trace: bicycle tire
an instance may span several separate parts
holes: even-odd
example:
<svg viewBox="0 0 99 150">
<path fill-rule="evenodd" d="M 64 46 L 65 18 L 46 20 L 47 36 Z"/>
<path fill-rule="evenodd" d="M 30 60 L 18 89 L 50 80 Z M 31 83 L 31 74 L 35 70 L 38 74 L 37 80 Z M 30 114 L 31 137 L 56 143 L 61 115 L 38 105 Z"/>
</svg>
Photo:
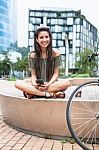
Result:
<svg viewBox="0 0 99 150">
<path fill-rule="evenodd" d="M 69 100 L 67 103 L 66 116 L 67 120 L 67 124 L 70 132 L 75 141 L 77 142 L 79 146 L 83 148 L 85 150 L 95 150 L 95 148 L 94 148 L 97 144 L 98 141 L 99 143 L 99 103 L 99 81 L 97 80 L 98 81 L 93 81 L 87 82 L 77 87 L 72 93 L 69 98 Z M 91 92 L 90 90 L 91 88 Z M 91 113 L 91 117 L 90 115 Z"/>
</svg>

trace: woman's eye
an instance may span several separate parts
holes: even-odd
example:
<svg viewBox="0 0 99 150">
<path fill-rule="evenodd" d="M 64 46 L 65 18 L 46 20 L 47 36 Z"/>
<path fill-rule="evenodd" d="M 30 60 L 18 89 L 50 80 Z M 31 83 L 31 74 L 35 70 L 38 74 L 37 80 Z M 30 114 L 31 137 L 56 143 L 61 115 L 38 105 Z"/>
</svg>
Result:
<svg viewBox="0 0 99 150">
<path fill-rule="evenodd" d="M 42 37 L 44 36 L 40 36 L 40 39 L 44 39 L 45 37 L 45 39 L 50 38 L 48 36 Z"/>
<path fill-rule="evenodd" d="M 45 38 L 48 38 L 48 36 L 45 36 Z"/>
<path fill-rule="evenodd" d="M 40 39 L 43 39 L 43 36 L 41 36 Z"/>
</svg>

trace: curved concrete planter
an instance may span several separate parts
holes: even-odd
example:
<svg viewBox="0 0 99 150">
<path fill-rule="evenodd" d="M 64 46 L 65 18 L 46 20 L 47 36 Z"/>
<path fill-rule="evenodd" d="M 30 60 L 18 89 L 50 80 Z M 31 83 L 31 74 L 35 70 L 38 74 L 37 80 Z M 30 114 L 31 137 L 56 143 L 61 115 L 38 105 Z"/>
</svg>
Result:
<svg viewBox="0 0 99 150">
<path fill-rule="evenodd" d="M 66 112 L 67 100 L 69 99 L 32 99 L 28 100 L 23 97 L 22 95 L 20 96 L 16 96 L 5 94 L 0 94 L 1 110 L 1 112 L 5 121 L 10 124 L 20 129 L 25 129 L 23 130 L 31 131 L 36 133 L 45 134 L 52 136 L 70 136 L 70 133 L 67 126 L 66 119 Z M 94 106 L 94 102 L 90 102 L 85 101 L 89 107 L 93 107 Z M 79 101 L 74 102 L 77 103 L 79 106 Z M 74 85 L 74 81 L 70 81 L 73 83 Z M 77 79 L 76 82 L 75 84 L 77 84 Z M 85 79 L 84 82 L 86 82 Z M 81 83 L 80 81 L 79 83 Z"/>
<path fill-rule="evenodd" d="M 6 122 L 11 124 L 19 128 L 35 132 L 43 134 L 45 134 L 57 136 L 65 136 L 70 135 L 68 129 L 66 125 L 66 101 L 50 99 L 49 100 L 43 99 L 39 99 L 27 100 L 24 98 L 20 98 L 3 95 L 0 95 L 1 103 L 1 109 L 3 117 Z"/>
</svg>

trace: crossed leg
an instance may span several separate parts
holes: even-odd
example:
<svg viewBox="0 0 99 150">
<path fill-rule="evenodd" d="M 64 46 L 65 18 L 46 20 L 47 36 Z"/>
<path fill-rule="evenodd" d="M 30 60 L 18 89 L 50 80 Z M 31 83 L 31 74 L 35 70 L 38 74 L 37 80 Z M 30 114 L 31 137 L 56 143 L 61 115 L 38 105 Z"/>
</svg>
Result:
<svg viewBox="0 0 99 150">
<path fill-rule="evenodd" d="M 28 82 L 24 80 L 17 80 L 15 83 L 15 87 L 20 90 L 32 95 L 45 96 L 45 94 L 46 96 L 45 91 L 40 91 L 40 90 L 35 88 L 31 83 L 32 82 Z M 61 91 L 65 91 L 70 85 L 70 81 L 66 79 L 61 80 L 63 81 L 57 81 L 52 84 L 48 87 L 47 92 L 52 93 L 56 93 L 57 96 L 58 93 L 57 92 Z"/>
</svg>

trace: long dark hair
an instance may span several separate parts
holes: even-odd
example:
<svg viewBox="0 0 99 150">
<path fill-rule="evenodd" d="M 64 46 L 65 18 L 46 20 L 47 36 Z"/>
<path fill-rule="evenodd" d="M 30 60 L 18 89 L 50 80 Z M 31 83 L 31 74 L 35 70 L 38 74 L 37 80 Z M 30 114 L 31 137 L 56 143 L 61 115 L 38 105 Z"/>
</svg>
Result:
<svg viewBox="0 0 99 150">
<path fill-rule="evenodd" d="M 40 60 L 39 62 L 41 55 L 42 51 L 41 53 L 41 48 L 36 39 L 38 39 L 39 33 L 42 31 L 47 31 L 49 35 L 50 39 L 50 42 L 47 48 L 46 52 L 47 56 L 46 65 L 46 78 L 48 82 L 51 78 L 52 70 L 53 57 L 52 42 L 52 35 L 49 28 L 47 27 L 42 27 L 38 28 L 34 35 L 34 50 L 36 58 L 36 62 L 35 65 L 37 78 L 40 78 Z"/>
</svg>

